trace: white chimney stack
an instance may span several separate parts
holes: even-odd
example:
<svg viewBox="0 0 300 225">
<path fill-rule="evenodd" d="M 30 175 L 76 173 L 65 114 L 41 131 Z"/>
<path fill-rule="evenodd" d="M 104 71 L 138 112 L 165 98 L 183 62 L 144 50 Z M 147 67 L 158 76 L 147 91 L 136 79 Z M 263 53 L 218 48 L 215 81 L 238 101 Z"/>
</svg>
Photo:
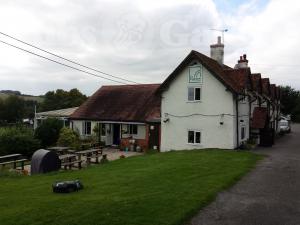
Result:
<svg viewBox="0 0 300 225">
<path fill-rule="evenodd" d="M 221 43 L 221 38 L 222 37 L 218 36 L 218 40 L 217 44 L 210 45 L 210 49 L 211 49 L 210 53 L 210 57 L 215 60 L 220 64 L 222 65 L 224 62 L 224 44 Z"/>
</svg>

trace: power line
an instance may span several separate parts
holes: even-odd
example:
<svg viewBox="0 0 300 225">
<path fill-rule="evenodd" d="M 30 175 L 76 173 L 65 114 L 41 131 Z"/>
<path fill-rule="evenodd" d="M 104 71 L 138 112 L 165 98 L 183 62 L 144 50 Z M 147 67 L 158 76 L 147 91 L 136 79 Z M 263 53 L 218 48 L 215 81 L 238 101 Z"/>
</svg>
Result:
<svg viewBox="0 0 300 225">
<path fill-rule="evenodd" d="M 92 68 L 88 66 L 86 66 L 82 64 L 66 58 L 51 52 L 43 49 L 41 48 L 26 42 L 12 36 L 2 32 L 0 32 L 0 34 L 1 34 L 12 39 L 17 41 L 34 48 L 59 58 L 69 62 L 85 68 L 91 70 L 105 75 L 108 76 L 122 80 L 127 82 L 139 84 L 137 82 L 126 79 L 113 75 L 104 72 L 97 69 Z"/>
<path fill-rule="evenodd" d="M 119 81 L 102 76 L 77 68 L 63 63 L 57 61 L 44 56 L 38 54 L 28 50 L 22 48 L 6 42 L 1 40 L 0 41 L 0 42 L 7 45 L 15 48 L 28 53 L 42 58 L 50 61 L 73 69 L 79 71 L 93 76 L 98 77 L 115 82 L 123 84 L 127 84 L 127 83 L 120 81 Z"/>
</svg>

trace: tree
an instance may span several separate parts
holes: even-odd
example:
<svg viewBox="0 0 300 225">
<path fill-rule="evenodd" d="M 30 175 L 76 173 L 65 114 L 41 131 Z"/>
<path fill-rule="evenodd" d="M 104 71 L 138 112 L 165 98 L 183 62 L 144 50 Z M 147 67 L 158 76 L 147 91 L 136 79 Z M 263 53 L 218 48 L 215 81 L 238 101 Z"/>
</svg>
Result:
<svg viewBox="0 0 300 225">
<path fill-rule="evenodd" d="M 74 107 L 80 106 L 87 98 L 87 96 L 82 94 L 78 89 L 74 88 L 69 91 L 65 91 L 61 89 L 57 89 L 56 91 L 50 91 L 45 94 L 43 103 L 41 105 L 41 110 L 44 111 L 54 110 L 58 109 Z"/>
<path fill-rule="evenodd" d="M 57 142 L 59 146 L 63 146 L 77 148 L 77 147 L 79 144 L 79 136 L 76 132 L 69 128 L 65 127 L 60 130 L 59 138 Z"/>
<path fill-rule="evenodd" d="M 283 114 L 292 114 L 292 113 L 299 101 L 300 95 L 299 91 L 297 91 L 289 86 L 283 86 L 285 87 L 281 87 L 281 98 L 282 110 Z"/>
<path fill-rule="evenodd" d="M 60 130 L 62 129 L 63 125 L 63 121 L 57 119 L 51 118 L 47 118 L 49 119 L 44 120 L 40 126 L 35 130 L 35 138 L 39 139 L 41 142 L 42 147 L 45 147 L 50 146 L 56 144 L 57 141 L 59 137 Z"/>
<path fill-rule="evenodd" d="M 27 128 L 23 127 L 8 127 L 4 128 L 0 128 L 0 155 L 3 155 L 19 153 L 28 157 L 31 157 L 34 151 L 38 150 L 40 147 L 40 142 L 36 139 L 34 139 L 32 129 Z"/>
<path fill-rule="evenodd" d="M 1 116 L 0 120 L 5 121 L 9 123 L 14 123 L 21 122 L 24 116 L 25 101 L 19 97 L 14 95 L 11 95 L 1 103 L 0 107 L 1 109 Z"/>
</svg>

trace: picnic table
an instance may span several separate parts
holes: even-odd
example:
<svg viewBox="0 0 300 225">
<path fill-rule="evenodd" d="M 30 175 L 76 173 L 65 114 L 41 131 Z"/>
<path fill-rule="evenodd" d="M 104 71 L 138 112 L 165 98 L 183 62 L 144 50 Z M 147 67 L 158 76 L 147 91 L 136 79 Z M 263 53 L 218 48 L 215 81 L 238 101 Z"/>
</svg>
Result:
<svg viewBox="0 0 300 225">
<path fill-rule="evenodd" d="M 58 153 L 60 155 L 62 155 L 67 152 L 67 150 L 71 149 L 69 147 L 55 146 L 56 147 L 51 147 L 47 148 L 47 150 L 54 151 Z"/>
<path fill-rule="evenodd" d="M 102 154 L 102 149 L 98 148 L 94 148 L 96 149 L 90 149 L 76 152 L 74 153 L 78 155 L 78 159 L 81 160 L 82 158 L 82 156 L 86 156 L 87 161 L 87 165 L 88 164 L 92 163 L 91 159 L 94 158 L 95 158 L 95 163 L 98 164 L 99 162 L 99 158 Z"/>
<path fill-rule="evenodd" d="M 78 168 L 81 169 L 81 165 L 82 161 L 81 159 L 77 159 L 77 155 L 75 154 L 66 154 L 64 155 L 60 155 L 59 158 L 61 161 L 61 166 L 63 166 L 65 170 L 66 169 L 69 167 L 70 170 L 75 164 L 78 164 Z"/>
<path fill-rule="evenodd" d="M 21 163 L 21 169 L 24 170 L 24 162 L 29 160 L 25 159 L 21 159 L 22 155 L 20 154 L 12 154 L 8 155 L 0 156 L 0 165 L 2 166 L 2 170 L 5 166 L 5 165 L 9 164 L 13 164 L 13 169 L 16 169 L 17 167 L 17 163 Z"/>
</svg>

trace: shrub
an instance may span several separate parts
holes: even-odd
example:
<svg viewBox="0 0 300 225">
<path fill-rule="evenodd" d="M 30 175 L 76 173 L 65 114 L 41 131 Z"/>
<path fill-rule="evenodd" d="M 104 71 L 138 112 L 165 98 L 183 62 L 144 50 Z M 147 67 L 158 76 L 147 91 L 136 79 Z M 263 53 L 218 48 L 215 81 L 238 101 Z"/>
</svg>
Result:
<svg viewBox="0 0 300 225">
<path fill-rule="evenodd" d="M 0 155 L 3 155 L 19 153 L 28 157 L 32 156 L 33 152 L 40 148 L 40 144 L 39 140 L 35 139 L 33 135 L 33 131 L 31 129 L 22 127 L 9 127 L 5 128 L 0 128 Z"/>
<path fill-rule="evenodd" d="M 57 142 L 58 145 L 63 146 L 69 146 L 75 148 L 79 145 L 79 137 L 77 133 L 71 129 L 65 127 L 61 129 L 59 134 L 59 138 Z"/>
<path fill-rule="evenodd" d="M 35 130 L 35 137 L 41 141 L 42 148 L 43 147 L 45 147 L 50 146 L 56 144 L 57 141 L 59 137 L 59 133 L 61 129 L 63 126 L 63 121 L 57 119 L 51 118 L 44 120 L 40 126 Z"/>
</svg>

